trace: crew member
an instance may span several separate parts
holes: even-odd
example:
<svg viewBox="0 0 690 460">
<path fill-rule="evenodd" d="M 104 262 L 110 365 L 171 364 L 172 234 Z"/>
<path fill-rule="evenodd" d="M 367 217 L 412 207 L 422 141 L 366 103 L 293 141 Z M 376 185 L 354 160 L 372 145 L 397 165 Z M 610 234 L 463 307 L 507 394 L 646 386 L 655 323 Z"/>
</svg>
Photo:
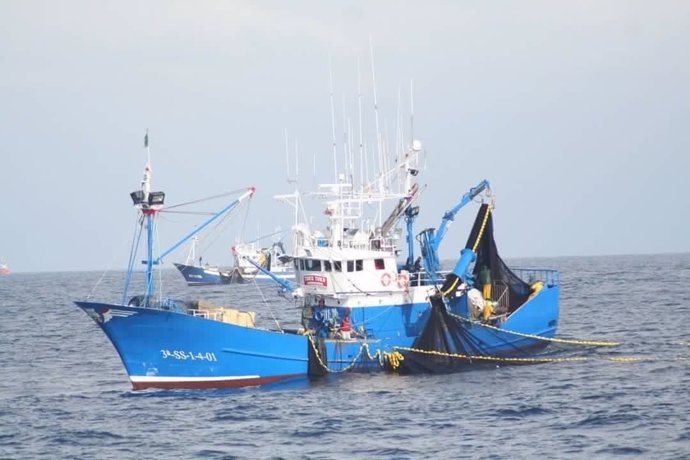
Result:
<svg viewBox="0 0 690 460">
<path fill-rule="evenodd" d="M 339 335 L 341 339 L 346 340 L 350 340 L 351 338 L 352 327 L 350 319 L 350 314 L 348 310 L 345 315 L 341 322 L 339 330 Z"/>
</svg>

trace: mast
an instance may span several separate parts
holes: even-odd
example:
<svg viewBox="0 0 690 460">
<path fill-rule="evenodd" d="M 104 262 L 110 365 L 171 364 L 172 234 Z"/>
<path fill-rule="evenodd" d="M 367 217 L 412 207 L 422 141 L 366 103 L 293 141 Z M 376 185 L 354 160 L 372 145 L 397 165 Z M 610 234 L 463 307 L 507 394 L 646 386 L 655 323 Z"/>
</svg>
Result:
<svg viewBox="0 0 690 460">
<path fill-rule="evenodd" d="M 410 138 L 411 142 L 414 142 L 415 138 L 414 137 L 414 109 L 413 86 L 413 81 L 411 78 L 410 83 Z"/>
<path fill-rule="evenodd" d="M 359 138 L 360 171 L 360 188 L 364 188 L 364 164 L 363 166 L 364 158 L 363 133 L 362 122 L 362 103 L 361 84 L 360 61 L 358 56 L 357 62 L 358 88 L 358 104 Z"/>
<path fill-rule="evenodd" d="M 163 258 L 191 239 L 211 223 L 237 206 L 241 201 L 255 193 L 255 187 L 250 187 L 239 197 L 219 211 L 215 213 L 159 256 L 154 258 L 154 236 L 156 229 L 156 218 L 163 208 L 165 197 L 165 193 L 161 191 L 151 191 L 151 183 L 152 171 L 150 159 L 148 129 L 144 139 L 144 146 L 147 151 L 147 162 L 144 169 L 144 173 L 140 189 L 130 193 L 133 204 L 141 213 L 139 229 L 133 243 L 123 297 L 123 303 L 126 302 L 128 288 L 139 239 L 141 235 L 142 227 L 146 227 L 146 237 L 147 241 L 146 258 L 143 262 L 146 266 L 146 284 L 144 306 L 149 306 L 154 289 L 154 267 L 162 262 Z"/>
<path fill-rule="evenodd" d="M 329 56 L 329 71 L 330 93 L 331 116 L 332 126 L 332 145 L 333 151 L 334 173 L 334 179 L 337 184 L 338 179 L 337 160 L 337 151 L 335 119 L 334 99 L 333 90 L 333 85 L 332 66 L 331 59 Z"/>
<path fill-rule="evenodd" d="M 141 189 L 130 193 L 134 206 L 138 208 L 142 216 L 141 221 L 146 228 L 147 250 L 146 260 L 143 262 L 146 266 L 146 285 L 145 296 L 147 302 L 153 291 L 154 282 L 153 277 L 153 269 L 157 261 L 154 261 L 154 239 L 156 219 L 157 214 L 164 204 L 165 193 L 160 191 L 156 192 L 151 192 L 151 180 L 152 174 L 151 161 L 148 128 L 144 138 L 144 145 L 147 155 L 147 162 L 144 168 L 143 178 L 141 182 Z M 129 275 L 128 275 L 125 288 L 125 297 L 129 280 Z"/>
<path fill-rule="evenodd" d="M 154 242 L 155 220 L 156 215 L 162 204 L 159 206 L 153 207 L 150 203 L 148 209 L 141 209 L 146 217 L 147 225 L 147 262 L 146 275 L 147 285 L 145 294 L 148 299 L 153 290 L 153 250 Z M 145 167 L 144 176 L 142 183 L 142 189 L 144 193 L 144 198 L 145 202 L 149 202 L 151 186 L 151 161 L 148 130 L 147 128 L 144 140 L 147 155 L 147 163 Z"/>
<path fill-rule="evenodd" d="M 383 161 L 382 160 L 382 154 L 381 137 L 379 121 L 378 110 L 376 86 L 376 80 L 374 60 L 373 45 L 372 38 L 370 35 L 370 51 L 372 70 L 373 92 L 373 99 L 375 116 L 376 134 L 377 150 L 379 165 L 379 177 L 381 177 L 383 173 L 382 168 Z M 380 192 L 383 193 L 383 182 L 381 179 L 379 183 Z"/>
</svg>

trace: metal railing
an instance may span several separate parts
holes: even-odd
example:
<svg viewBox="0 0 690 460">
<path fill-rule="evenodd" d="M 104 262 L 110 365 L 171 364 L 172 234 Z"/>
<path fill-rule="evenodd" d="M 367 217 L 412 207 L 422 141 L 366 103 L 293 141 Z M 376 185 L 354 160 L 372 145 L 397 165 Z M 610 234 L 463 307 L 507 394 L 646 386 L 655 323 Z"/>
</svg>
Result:
<svg viewBox="0 0 690 460">
<path fill-rule="evenodd" d="M 510 270 L 524 281 L 530 284 L 537 281 L 542 281 L 548 287 L 560 285 L 560 274 L 558 270 L 552 269 L 530 268 L 516 268 L 510 267 Z"/>
<path fill-rule="evenodd" d="M 217 321 L 222 321 L 223 317 L 223 309 L 217 309 L 215 310 L 192 310 L 193 316 L 194 316 Z"/>
</svg>

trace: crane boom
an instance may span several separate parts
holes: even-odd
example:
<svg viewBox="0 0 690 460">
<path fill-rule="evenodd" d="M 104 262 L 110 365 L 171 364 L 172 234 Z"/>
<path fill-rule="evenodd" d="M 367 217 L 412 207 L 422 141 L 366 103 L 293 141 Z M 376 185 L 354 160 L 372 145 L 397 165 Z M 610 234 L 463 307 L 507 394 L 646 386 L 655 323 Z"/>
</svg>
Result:
<svg viewBox="0 0 690 460">
<path fill-rule="evenodd" d="M 477 196 L 485 190 L 490 189 L 490 183 L 486 180 L 482 180 L 478 185 L 472 188 L 460 198 L 460 200 L 450 209 L 445 212 L 443 216 L 442 221 L 437 230 L 433 228 L 429 228 L 422 231 L 417 237 L 421 247 L 421 250 L 424 261 L 424 268 L 433 278 L 440 269 L 440 261 L 438 255 L 438 250 L 448 230 L 450 224 L 461 209 L 469 203 Z"/>
</svg>

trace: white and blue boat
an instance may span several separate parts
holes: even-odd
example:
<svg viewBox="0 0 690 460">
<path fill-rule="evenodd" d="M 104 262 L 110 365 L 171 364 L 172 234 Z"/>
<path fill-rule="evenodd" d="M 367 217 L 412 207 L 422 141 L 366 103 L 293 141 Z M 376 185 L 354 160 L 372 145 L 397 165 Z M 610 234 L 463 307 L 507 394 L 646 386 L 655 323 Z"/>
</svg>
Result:
<svg viewBox="0 0 690 460">
<path fill-rule="evenodd" d="M 265 284 L 274 283 L 273 279 L 246 261 L 247 256 L 259 262 L 263 268 L 270 271 L 276 276 L 284 280 L 294 281 L 295 275 L 291 256 L 286 252 L 282 241 L 274 241 L 269 248 L 257 248 L 251 243 L 234 245 L 231 249 L 234 260 L 234 267 L 224 268 L 203 262 L 203 257 L 196 258 L 196 248 L 197 238 L 194 238 L 185 263 L 173 263 L 189 286 L 195 286 L 250 283 Z"/>
<path fill-rule="evenodd" d="M 128 282 L 121 303 L 85 301 L 76 302 L 100 327 L 116 348 L 134 389 L 213 388 L 254 386 L 296 378 L 349 371 L 444 372 L 490 357 L 508 358 L 528 356 L 545 347 L 556 333 L 559 314 L 559 278 L 556 270 L 510 270 L 498 256 L 493 238 L 492 205 L 489 184 L 485 180 L 469 191 L 443 216 L 439 229 L 427 229 L 415 236 L 413 223 L 420 209 L 414 204 L 421 190 L 416 181 L 421 146 L 416 142 L 396 160 L 396 166 L 371 183 L 356 188 L 341 175 L 337 183 L 322 186 L 316 195 L 326 201 L 327 231 L 313 231 L 305 224 L 295 225 L 296 249 L 293 264 L 297 279 L 292 283 L 281 279 L 255 262 L 256 268 L 280 284 L 299 308 L 301 326 L 290 330 L 264 327 L 250 308 L 243 311 L 201 301 L 191 302 L 164 298 L 154 285 L 154 270 L 169 251 L 154 255 L 153 234 L 165 194 L 150 191 L 150 166 L 146 167 L 142 189 L 131 194 L 141 216 L 141 231 L 147 232 L 145 293 L 128 299 Z M 452 271 L 442 272 L 437 252 L 448 228 L 460 209 L 474 200 L 483 200 L 474 228 Z M 402 231 L 396 228 L 400 220 L 406 221 L 407 260 L 398 261 Z M 387 220 L 381 219 L 383 207 L 391 201 L 394 207 Z M 368 220 L 364 215 L 369 206 L 375 208 L 380 218 Z M 223 210 L 231 208 L 254 191 L 250 190 Z M 392 194 L 390 184 L 397 183 L 400 191 Z M 420 256 L 415 258 L 415 241 L 419 242 Z M 176 247 L 192 238 L 188 234 Z"/>
</svg>

